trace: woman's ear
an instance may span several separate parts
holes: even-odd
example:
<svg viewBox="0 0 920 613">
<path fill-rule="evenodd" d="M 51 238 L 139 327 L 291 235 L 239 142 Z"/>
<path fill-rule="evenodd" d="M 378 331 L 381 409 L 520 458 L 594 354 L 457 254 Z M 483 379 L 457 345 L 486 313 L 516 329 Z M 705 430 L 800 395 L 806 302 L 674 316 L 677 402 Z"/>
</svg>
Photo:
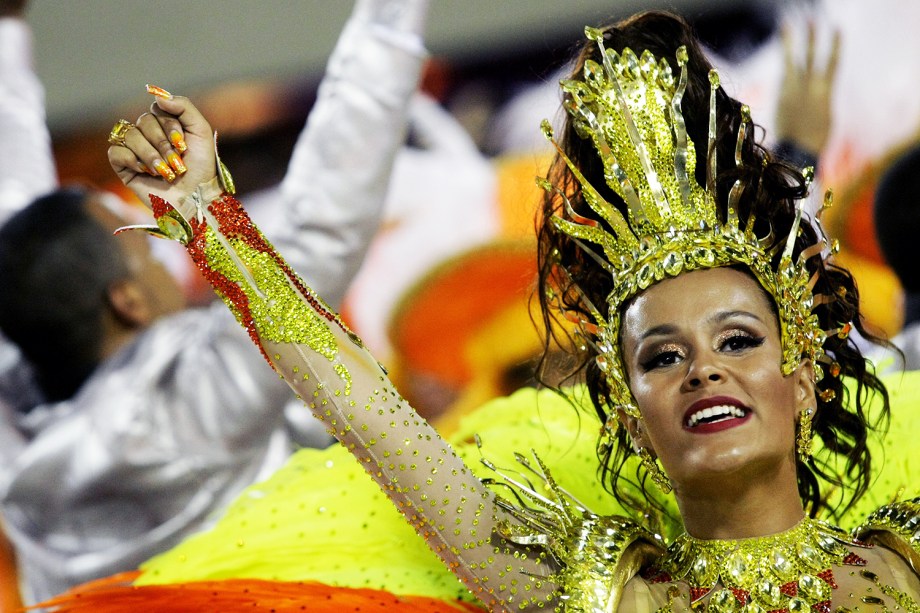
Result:
<svg viewBox="0 0 920 613">
<path fill-rule="evenodd" d="M 797 379 L 796 397 L 797 405 L 797 413 L 807 409 L 813 409 L 815 406 L 816 387 L 814 366 L 810 360 L 805 360 L 798 368 L 795 372 Z"/>
<path fill-rule="evenodd" d="M 649 447 L 649 443 L 645 436 L 641 418 L 629 415 L 624 411 L 618 408 L 617 412 L 620 423 L 625 427 L 630 437 L 634 451 L 638 452 L 641 447 Z"/>
<path fill-rule="evenodd" d="M 150 324 L 153 318 L 153 312 L 144 293 L 137 283 L 129 279 L 124 279 L 110 283 L 106 294 L 109 307 L 115 319 L 130 328 L 143 328 Z"/>
</svg>

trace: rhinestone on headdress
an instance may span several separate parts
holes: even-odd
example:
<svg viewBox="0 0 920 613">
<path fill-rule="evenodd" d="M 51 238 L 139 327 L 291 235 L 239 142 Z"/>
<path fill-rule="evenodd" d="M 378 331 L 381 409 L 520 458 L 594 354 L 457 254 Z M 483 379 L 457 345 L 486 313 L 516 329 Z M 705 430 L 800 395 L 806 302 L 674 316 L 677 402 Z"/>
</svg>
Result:
<svg viewBox="0 0 920 613">
<path fill-rule="evenodd" d="M 829 362 L 822 347 L 827 336 L 812 309 L 829 298 L 811 293 L 817 277 L 810 277 L 803 263 L 828 247 L 826 238 L 793 258 L 794 243 L 800 229 L 803 202 L 800 203 L 776 270 L 771 269 L 776 243 L 773 236 L 759 237 L 754 232 L 755 218 L 751 215 L 742 228 L 736 209 L 744 186 L 738 181 L 730 191 L 726 216 L 720 219 L 712 185 L 700 186 L 694 177 L 698 151 L 686 131 L 680 103 L 687 85 L 687 48 L 679 47 L 675 56 L 681 72 L 676 79 L 667 61 L 646 51 L 639 57 L 627 47 L 621 54 L 605 48 L 601 29 L 585 28 L 586 36 L 598 44 L 603 62 L 585 61 L 582 79 L 561 82 L 567 96 L 564 104 L 580 137 L 591 140 L 604 167 L 606 183 L 626 204 L 627 216 L 605 200 L 555 142 L 550 124 L 544 120 L 542 128 L 579 184 L 583 199 L 608 227 L 576 213 L 565 194 L 545 179 L 537 179 L 540 186 L 561 198 L 566 213 L 551 220 L 557 230 L 571 237 L 614 278 L 613 290 L 607 298 L 606 316 L 582 294 L 581 298 L 593 320 L 579 322 L 597 350 L 597 364 L 611 385 L 610 403 L 637 417 L 639 413 L 627 384 L 619 347 L 620 310 L 626 301 L 658 281 L 688 271 L 738 265 L 747 266 L 777 304 L 783 347 L 782 372 L 788 375 L 805 359 L 811 360 L 818 380 L 823 375 L 819 362 Z M 720 83 L 717 71 L 710 71 L 709 178 L 715 177 L 716 95 Z M 741 164 L 741 146 L 751 125 L 749 109 L 743 106 L 734 163 Z M 598 245 L 604 257 L 595 253 L 586 243 Z M 824 207 L 832 203 L 829 194 Z"/>
</svg>

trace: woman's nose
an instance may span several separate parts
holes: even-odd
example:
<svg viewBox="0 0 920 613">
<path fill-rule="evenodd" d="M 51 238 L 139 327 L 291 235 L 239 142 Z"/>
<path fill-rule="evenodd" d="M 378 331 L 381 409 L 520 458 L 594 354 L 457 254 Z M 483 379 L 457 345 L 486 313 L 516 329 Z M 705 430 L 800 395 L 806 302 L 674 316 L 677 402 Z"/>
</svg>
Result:
<svg viewBox="0 0 920 613">
<path fill-rule="evenodd" d="M 695 359 L 691 364 L 684 381 L 684 385 L 690 389 L 697 389 L 707 384 L 721 382 L 724 378 L 724 373 L 714 361 L 703 358 L 701 359 Z"/>
</svg>

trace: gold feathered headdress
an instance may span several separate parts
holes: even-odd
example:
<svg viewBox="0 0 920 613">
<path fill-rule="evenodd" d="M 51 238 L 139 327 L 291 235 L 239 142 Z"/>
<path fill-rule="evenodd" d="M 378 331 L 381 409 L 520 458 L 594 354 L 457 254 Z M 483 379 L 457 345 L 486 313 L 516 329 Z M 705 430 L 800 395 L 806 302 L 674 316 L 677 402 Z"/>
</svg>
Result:
<svg viewBox="0 0 920 613">
<path fill-rule="evenodd" d="M 687 85 L 687 48 L 676 50 L 680 74 L 676 79 L 667 61 L 646 51 L 639 58 L 628 47 L 620 54 L 604 48 L 603 31 L 586 27 L 586 35 L 599 46 L 603 64 L 586 60 L 582 79 L 564 81 L 565 106 L 580 137 L 591 140 L 604 167 L 605 183 L 626 203 L 627 215 L 605 200 L 555 142 L 548 121 L 542 127 L 580 186 L 581 196 L 601 221 L 577 215 L 565 194 L 543 178 L 537 181 L 564 201 L 564 212 L 551 220 L 557 230 L 571 237 L 613 277 L 613 288 L 601 310 L 582 293 L 581 300 L 594 320 L 579 322 L 597 351 L 596 362 L 611 386 L 611 404 L 637 417 L 638 411 L 627 384 L 619 346 L 620 317 L 624 302 L 662 279 L 695 270 L 740 265 L 748 267 L 777 304 L 783 348 L 782 372 L 789 374 L 805 359 L 812 360 L 818 380 L 824 374 L 819 362 L 832 363 L 822 349 L 826 336 L 813 309 L 829 298 L 812 292 L 817 276 L 808 274 L 804 261 L 821 255 L 828 244 L 826 238 L 793 257 L 793 249 L 802 221 L 802 201 L 785 243 L 771 236 L 757 237 L 753 213 L 742 225 L 737 212 L 743 186 L 739 180 L 730 191 L 726 215 L 719 215 L 714 185 L 700 186 L 695 178 L 698 150 L 688 137 L 680 104 Z M 715 177 L 716 95 L 720 77 L 713 69 L 709 79 L 711 83 L 707 177 Z M 741 146 L 751 126 L 749 108 L 743 106 L 734 163 L 741 164 Z M 782 247 L 782 254 L 776 270 L 770 264 Z M 584 243 L 592 243 L 601 249 L 601 255 Z"/>
</svg>

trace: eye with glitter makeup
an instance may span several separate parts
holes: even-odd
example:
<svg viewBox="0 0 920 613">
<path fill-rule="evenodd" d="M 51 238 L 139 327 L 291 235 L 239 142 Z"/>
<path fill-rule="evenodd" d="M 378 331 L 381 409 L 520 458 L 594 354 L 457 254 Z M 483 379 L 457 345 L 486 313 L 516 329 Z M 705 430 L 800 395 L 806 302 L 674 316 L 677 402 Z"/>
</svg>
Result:
<svg viewBox="0 0 920 613">
<path fill-rule="evenodd" d="M 671 343 L 667 343 L 655 347 L 651 352 L 651 357 L 640 360 L 640 365 L 645 372 L 660 368 L 671 366 L 680 362 L 684 357 L 684 349 L 679 345 Z"/>
<path fill-rule="evenodd" d="M 715 346 L 720 351 L 728 353 L 740 353 L 752 348 L 761 346 L 764 342 L 766 337 L 761 335 L 754 334 L 744 329 L 738 328 L 733 328 L 724 331 L 718 335 L 715 342 Z"/>
</svg>

